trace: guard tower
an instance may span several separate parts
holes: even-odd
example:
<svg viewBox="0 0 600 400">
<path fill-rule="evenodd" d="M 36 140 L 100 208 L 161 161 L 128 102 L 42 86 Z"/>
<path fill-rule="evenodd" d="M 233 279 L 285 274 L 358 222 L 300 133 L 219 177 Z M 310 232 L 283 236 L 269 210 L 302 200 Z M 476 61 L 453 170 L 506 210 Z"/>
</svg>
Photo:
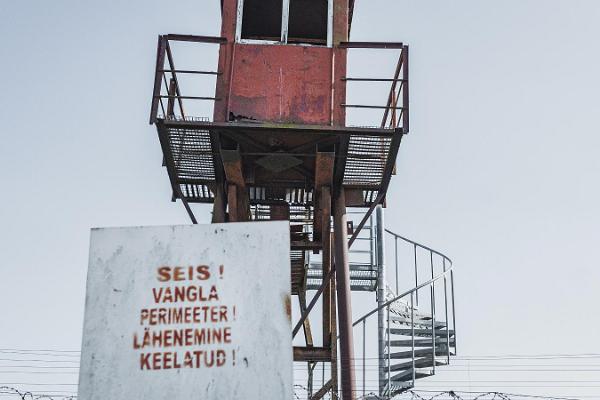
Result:
<svg viewBox="0 0 600 400">
<path fill-rule="evenodd" d="M 408 99 L 408 47 L 400 43 L 353 42 L 349 40 L 354 6 L 354 0 L 221 0 L 222 25 L 220 37 L 168 34 L 159 36 L 156 69 L 150 121 L 157 129 L 173 193 L 172 200 L 181 200 L 194 223 L 190 203 L 213 203 L 212 219 L 214 223 L 267 220 L 289 220 L 292 240 L 290 246 L 292 263 L 289 267 L 292 278 L 292 294 L 298 296 L 302 316 L 294 324 L 294 336 L 303 328 L 307 345 L 294 348 L 294 360 L 312 365 L 317 362 L 331 362 L 330 379 L 311 397 L 315 400 L 332 391 L 337 393 L 337 362 L 339 358 L 342 395 L 345 400 L 355 398 L 354 358 L 351 313 L 351 290 L 348 251 L 376 206 L 384 203 L 401 140 L 409 128 Z M 389 77 L 348 77 L 348 53 L 353 49 L 396 52 L 399 56 Z M 212 71 L 176 69 L 171 44 L 179 41 L 219 46 L 218 64 Z M 355 82 L 386 84 L 386 95 L 379 104 L 348 104 L 346 98 L 347 86 Z M 307 305 L 307 257 L 315 252 L 322 256 L 322 282 Z M 308 316 L 317 301 L 322 301 L 323 343 L 313 343 Z M 366 109 L 378 112 L 378 119 L 369 126 L 346 126 L 347 113 L 354 109 Z M 217 87 L 182 87 L 182 75 L 215 75 Z M 214 103 L 212 119 L 185 114 L 186 104 L 194 101 Z M 357 226 L 348 223 L 346 207 L 365 208 L 365 216 Z"/>
</svg>

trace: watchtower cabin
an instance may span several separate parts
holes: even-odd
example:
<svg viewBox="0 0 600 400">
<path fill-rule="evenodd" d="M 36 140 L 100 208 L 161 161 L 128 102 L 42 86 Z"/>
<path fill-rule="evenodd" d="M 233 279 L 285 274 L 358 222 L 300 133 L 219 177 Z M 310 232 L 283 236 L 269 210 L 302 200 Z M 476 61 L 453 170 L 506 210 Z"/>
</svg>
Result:
<svg viewBox="0 0 600 400">
<path fill-rule="evenodd" d="M 156 69 L 150 121 L 157 129 L 172 190 L 172 200 L 181 200 L 195 224 L 191 203 L 211 203 L 213 223 L 274 220 L 289 220 L 291 232 L 291 266 L 281 266 L 290 269 L 293 295 L 297 296 L 301 317 L 293 322 L 295 336 L 301 329 L 305 338 L 303 346 L 294 347 L 294 360 L 306 364 L 311 373 L 317 363 L 330 363 L 327 380 L 310 394 L 314 400 L 338 391 L 338 358 L 343 399 L 354 399 L 356 392 L 354 370 L 351 295 L 354 283 L 349 264 L 349 250 L 377 205 L 384 204 L 402 136 L 408 132 L 408 46 L 394 42 L 351 42 L 350 36 L 354 7 L 354 0 L 221 0 L 222 26 L 220 36 L 200 36 L 169 34 L 159 36 Z M 348 54 L 357 49 L 366 52 L 394 52 L 389 76 L 351 76 Z M 218 61 L 212 66 L 176 68 L 175 47 L 181 43 L 198 49 L 183 61 L 203 60 L 209 46 L 218 52 Z M 346 101 L 350 85 L 381 85 L 384 95 L 374 105 Z M 317 301 L 321 302 L 322 340 L 315 342 L 308 317 Z M 352 127 L 346 122 L 351 112 L 369 112 L 373 120 Z M 347 218 L 347 207 L 363 208 L 364 218 L 354 226 Z M 310 280 L 309 257 L 321 257 L 320 270 Z M 212 116 L 189 113 L 199 102 Z M 205 84 L 188 84 L 194 77 L 215 79 Z M 307 291 L 315 291 L 311 301 L 307 302 Z"/>
</svg>

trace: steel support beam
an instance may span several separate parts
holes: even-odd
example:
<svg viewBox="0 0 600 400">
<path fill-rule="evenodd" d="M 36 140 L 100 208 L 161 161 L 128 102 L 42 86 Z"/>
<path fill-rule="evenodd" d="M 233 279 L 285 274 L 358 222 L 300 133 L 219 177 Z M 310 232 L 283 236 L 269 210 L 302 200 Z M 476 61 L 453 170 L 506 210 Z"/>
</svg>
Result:
<svg viewBox="0 0 600 400">
<path fill-rule="evenodd" d="M 329 362 L 331 358 L 331 350 L 323 347 L 302 347 L 294 346 L 293 351 L 293 357 L 294 361 L 299 362 Z"/>
<path fill-rule="evenodd" d="M 238 149 L 232 150 L 221 149 L 221 157 L 223 161 L 223 165 L 228 186 L 229 222 L 249 221 L 249 202 L 244 179 L 241 157 Z"/>
<path fill-rule="evenodd" d="M 323 224 L 325 219 L 324 208 L 331 210 L 331 197 L 329 196 L 329 204 L 324 204 L 321 200 L 323 190 L 331 187 L 333 179 L 333 174 L 335 159 L 335 152 L 325 152 L 317 151 L 315 161 L 315 206 L 314 229 L 313 229 L 315 240 L 321 240 L 323 233 L 325 232 Z M 330 214 L 326 216 L 330 219 Z"/>
<path fill-rule="evenodd" d="M 325 396 L 329 390 L 331 390 L 334 386 L 334 384 L 333 379 L 330 379 L 323 387 L 312 396 L 311 395 L 310 400 L 319 400 Z"/>
<path fill-rule="evenodd" d="M 335 253 L 335 261 L 337 289 L 339 320 L 340 354 L 342 397 L 343 400 L 354 400 L 355 396 L 355 381 L 354 358 L 353 339 L 352 318 L 351 295 L 347 227 L 347 217 L 346 213 L 344 189 L 340 188 L 335 200 L 334 215 Z"/>
<path fill-rule="evenodd" d="M 331 338 L 331 363 L 332 399 L 339 399 L 338 392 L 338 363 L 337 365 L 338 358 L 337 331 L 337 321 L 336 298 L 336 283 L 335 279 L 331 279 L 331 299 L 330 304 L 331 314 L 331 331 L 332 329 Z"/>
<path fill-rule="evenodd" d="M 329 187 L 324 187 L 321 191 L 320 195 L 322 216 L 322 232 L 321 236 L 322 246 L 322 257 L 323 277 L 327 277 L 332 269 L 331 238 L 331 192 Z M 325 286 L 323 294 L 323 347 L 330 347 L 332 340 L 332 315 L 331 317 L 332 309 L 331 301 L 332 295 L 332 284 Z"/>
<path fill-rule="evenodd" d="M 212 223 L 222 223 L 226 222 L 226 204 L 225 195 L 223 187 L 220 183 L 216 183 L 214 200 L 212 218 Z"/>
<path fill-rule="evenodd" d="M 313 347 L 314 345 L 310 323 L 309 317 L 303 321 L 303 329 L 305 338 L 305 342 L 307 347 Z M 305 291 L 300 291 L 298 294 L 300 309 L 302 313 L 306 313 L 307 310 L 306 293 Z"/>
<path fill-rule="evenodd" d="M 376 206 L 376 229 L 375 233 L 376 243 L 376 262 L 378 275 L 377 284 L 378 322 L 378 354 L 379 388 L 379 395 L 383 396 L 384 389 L 387 383 L 386 376 L 386 365 L 385 361 L 386 341 L 386 311 L 382 306 L 386 300 L 386 285 L 385 270 L 384 247 L 384 219 L 382 205 Z"/>
</svg>

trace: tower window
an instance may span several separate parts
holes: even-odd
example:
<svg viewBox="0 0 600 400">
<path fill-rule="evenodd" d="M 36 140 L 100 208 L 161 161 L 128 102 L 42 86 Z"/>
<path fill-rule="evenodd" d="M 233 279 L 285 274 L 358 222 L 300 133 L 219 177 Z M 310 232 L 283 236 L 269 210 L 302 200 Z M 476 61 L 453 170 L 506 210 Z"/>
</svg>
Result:
<svg viewBox="0 0 600 400">
<path fill-rule="evenodd" d="M 329 36 L 332 0 L 239 0 L 238 13 L 237 40 L 253 40 L 273 42 L 304 44 L 327 45 Z"/>
<path fill-rule="evenodd" d="M 242 39 L 252 39 L 277 41 L 281 40 L 283 0 L 244 0 L 243 5 L 242 32 L 241 35 Z"/>
<path fill-rule="evenodd" d="M 288 34 L 288 42 L 294 43 L 298 42 L 305 43 L 327 44 L 328 22 L 328 0 L 290 0 L 289 7 Z"/>
</svg>

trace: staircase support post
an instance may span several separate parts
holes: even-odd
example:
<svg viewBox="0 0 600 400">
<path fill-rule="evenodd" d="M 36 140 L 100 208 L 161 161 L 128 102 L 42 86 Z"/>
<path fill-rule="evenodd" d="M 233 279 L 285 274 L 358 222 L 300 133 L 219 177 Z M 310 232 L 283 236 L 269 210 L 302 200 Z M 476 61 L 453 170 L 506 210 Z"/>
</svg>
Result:
<svg viewBox="0 0 600 400">
<path fill-rule="evenodd" d="M 384 218 L 382 205 L 378 205 L 376 209 L 376 228 L 375 232 L 376 254 L 377 278 L 377 301 L 379 309 L 378 312 L 378 352 L 379 388 L 379 395 L 383 396 L 387 380 L 386 376 L 387 370 L 386 361 L 386 318 L 385 311 L 381 306 L 386 302 L 386 287 L 384 247 Z"/>
<path fill-rule="evenodd" d="M 342 400 L 354 400 L 356 395 L 354 360 L 351 294 L 349 263 L 348 242 L 347 219 L 345 201 L 344 189 L 341 188 L 335 199 L 334 220 L 335 261 L 338 301 L 341 373 Z"/>
</svg>

